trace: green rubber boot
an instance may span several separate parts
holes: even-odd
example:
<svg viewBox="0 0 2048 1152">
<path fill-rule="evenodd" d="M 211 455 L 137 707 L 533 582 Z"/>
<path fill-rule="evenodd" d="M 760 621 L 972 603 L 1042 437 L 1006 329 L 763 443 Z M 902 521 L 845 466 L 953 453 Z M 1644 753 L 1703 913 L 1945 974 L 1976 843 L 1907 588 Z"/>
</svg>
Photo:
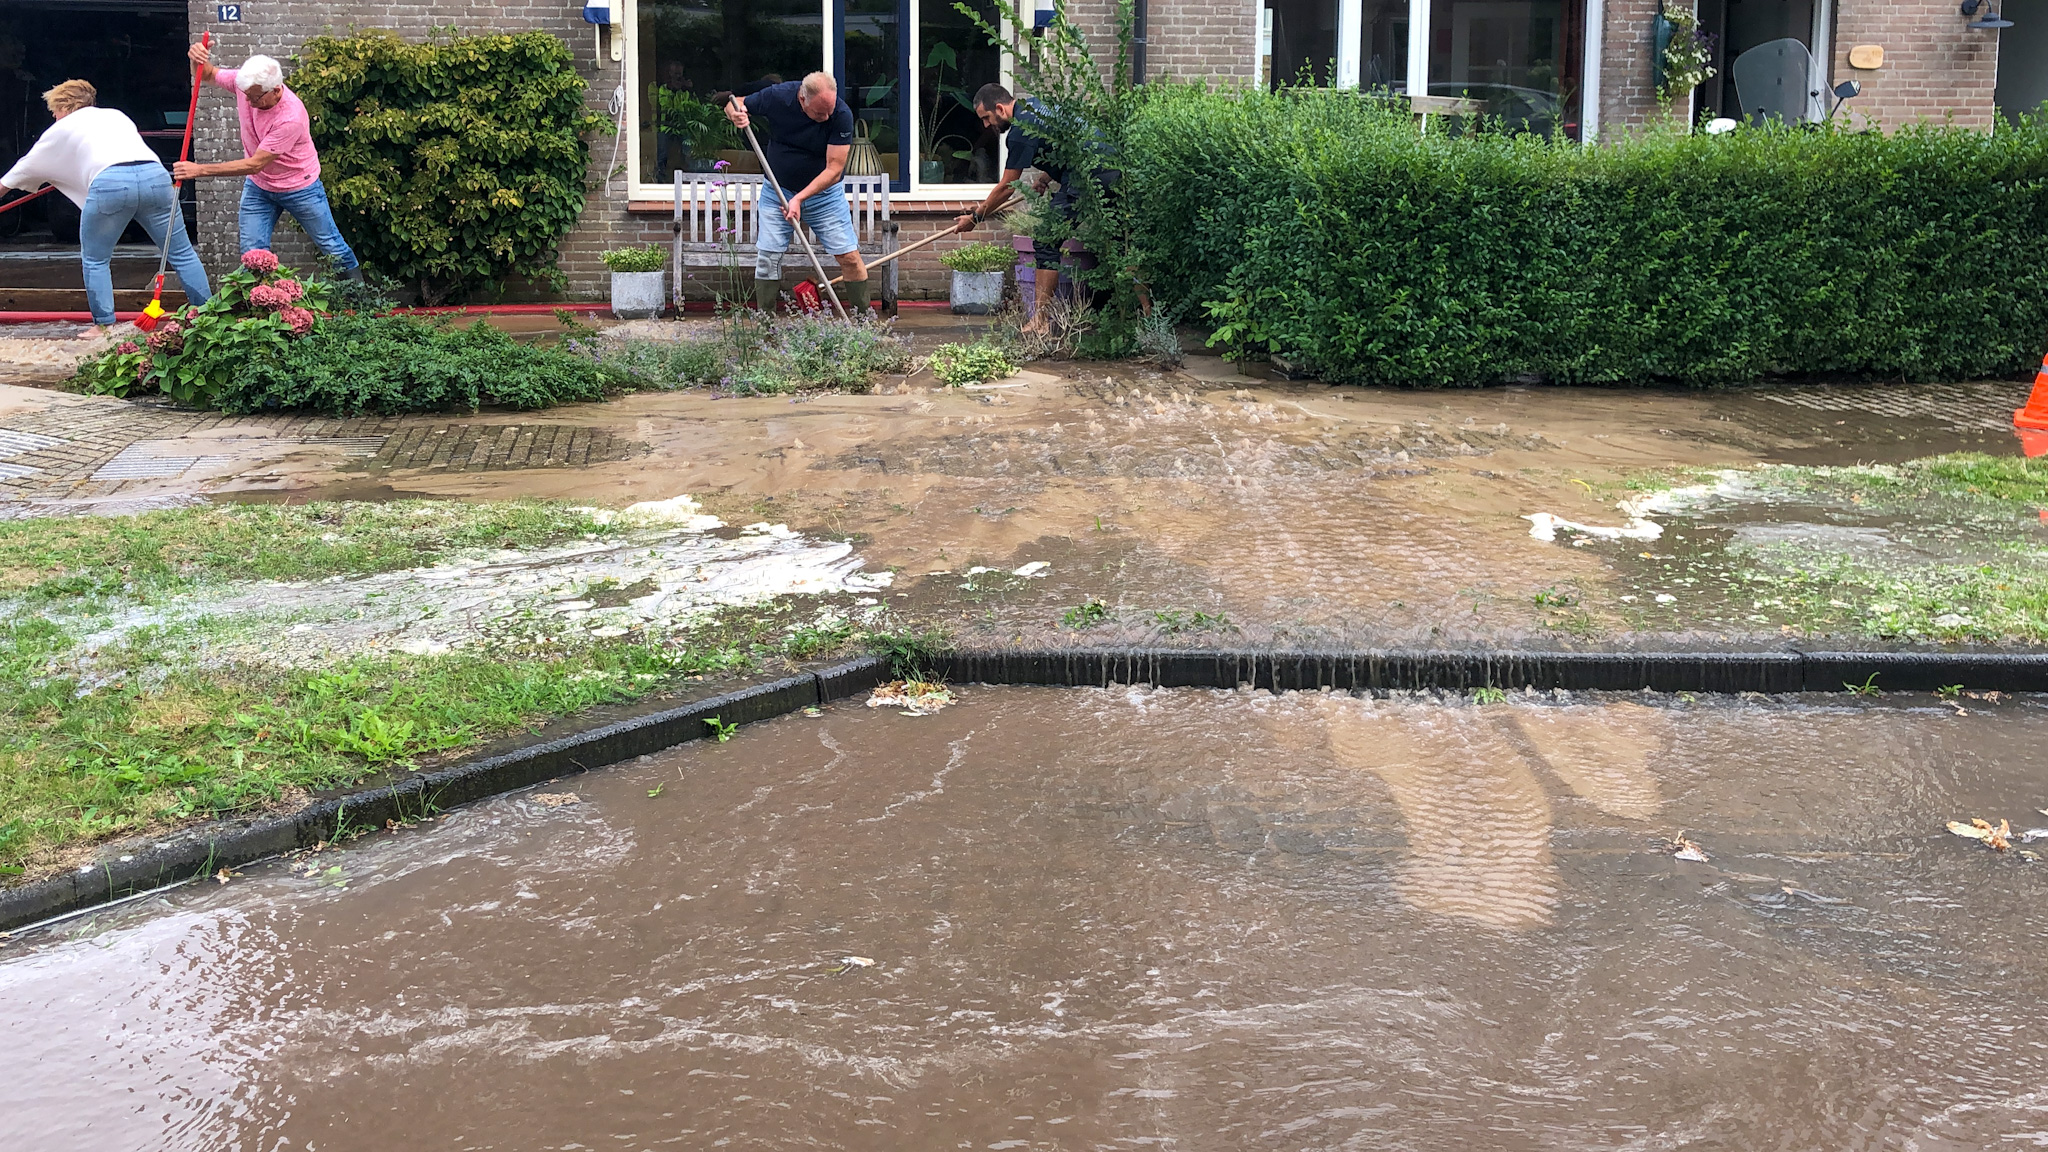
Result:
<svg viewBox="0 0 2048 1152">
<path fill-rule="evenodd" d="M 840 286 L 846 307 L 851 315 L 858 317 L 866 317 L 871 315 L 872 290 L 873 280 L 868 280 L 843 282 Z"/>
<path fill-rule="evenodd" d="M 780 295 L 780 279 L 755 279 L 755 296 L 757 308 L 763 312 L 773 313 L 778 307 Z"/>
</svg>

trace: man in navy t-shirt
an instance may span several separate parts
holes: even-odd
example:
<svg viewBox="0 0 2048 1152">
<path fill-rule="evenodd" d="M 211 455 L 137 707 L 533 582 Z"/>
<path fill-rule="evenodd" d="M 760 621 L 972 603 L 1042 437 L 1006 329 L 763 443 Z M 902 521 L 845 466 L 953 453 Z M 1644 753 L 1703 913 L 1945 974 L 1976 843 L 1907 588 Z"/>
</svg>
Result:
<svg viewBox="0 0 2048 1152">
<path fill-rule="evenodd" d="M 859 315 L 867 314 L 871 299 L 869 280 L 841 180 L 854 134 L 852 110 L 839 97 L 835 78 L 815 71 L 801 80 L 770 85 L 748 96 L 733 98 L 726 108 L 728 118 L 741 129 L 758 120 L 766 131 L 762 149 L 787 202 L 780 212 L 774 210 L 774 191 L 763 190 L 762 210 L 756 212 L 756 298 L 763 311 L 774 308 L 779 298 L 782 261 L 799 223 L 812 229 L 821 247 L 836 258 L 842 271 L 845 303 Z"/>
<path fill-rule="evenodd" d="M 1027 97 L 1016 97 L 1000 84 L 990 83 L 979 89 L 974 100 L 976 113 L 985 126 L 999 130 L 1007 129 L 1005 168 L 997 185 L 973 212 L 956 218 L 963 230 L 983 222 L 1016 195 L 1015 188 L 1026 169 L 1037 168 L 1034 190 L 1041 191 L 1056 179 L 1062 187 L 1052 196 L 1049 206 L 1071 224 L 1079 196 L 1078 181 L 1054 160 L 1046 143 L 1048 117 L 1052 114 L 1040 101 Z M 1045 304 L 1057 290 L 1061 257 L 1059 246 L 1034 238 L 1035 285 L 1034 314 L 1024 330 L 1039 331 L 1045 330 Z M 1106 190 L 1115 181 L 1117 173 L 1105 166 L 1093 174 Z"/>
</svg>

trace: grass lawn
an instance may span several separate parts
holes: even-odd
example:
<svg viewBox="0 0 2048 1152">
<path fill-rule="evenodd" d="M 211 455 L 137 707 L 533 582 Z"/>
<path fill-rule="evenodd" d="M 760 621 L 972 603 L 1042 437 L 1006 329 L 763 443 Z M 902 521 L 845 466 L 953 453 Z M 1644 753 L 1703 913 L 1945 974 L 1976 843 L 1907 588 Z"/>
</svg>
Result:
<svg viewBox="0 0 2048 1152">
<path fill-rule="evenodd" d="M 305 581 L 407 568 L 483 550 L 531 549 L 619 532 L 607 513 L 541 502 L 491 504 L 403 503 L 209 507 L 121 517 L 0 522 L 0 877 L 34 876 L 66 864 L 92 842 L 190 820 L 288 806 L 310 789 L 341 785 L 390 766 L 410 766 L 588 706 L 645 697 L 688 679 L 825 654 L 858 636 L 852 624 L 821 624 L 787 601 L 723 610 L 704 623 L 664 637 L 573 638 L 528 644 L 461 647 L 436 655 L 358 654 L 313 667 L 283 669 L 193 661 L 195 625 L 131 629 L 116 643 L 84 644 L 88 636 L 123 611 L 213 583 L 267 579 Z"/>
</svg>

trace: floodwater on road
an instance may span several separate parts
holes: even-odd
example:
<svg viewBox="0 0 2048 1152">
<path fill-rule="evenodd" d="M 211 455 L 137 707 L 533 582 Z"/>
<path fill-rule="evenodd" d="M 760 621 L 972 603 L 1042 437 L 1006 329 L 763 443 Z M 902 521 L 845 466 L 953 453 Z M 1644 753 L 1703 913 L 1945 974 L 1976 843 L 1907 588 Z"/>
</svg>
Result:
<svg viewBox="0 0 2048 1152">
<path fill-rule="evenodd" d="M 1166 1148 L 1171 1149 L 1975 1149 L 2048 1145 L 2048 964 L 2035 944 L 2048 924 L 2048 867 L 1944 832 L 1946 820 L 2008 817 L 2024 828 L 2048 797 L 2035 766 L 2048 719 L 2038 701 L 1518 697 L 1499 705 L 1246 692 L 968 688 L 954 708 L 922 718 L 845 703 L 463 809 L 433 822 L 31 933 L 0 951 L 1 1110 L 11 1148 L 70 1149 Z M 1669 839 L 1683 833 L 1711 859 L 1674 860 Z"/>
</svg>

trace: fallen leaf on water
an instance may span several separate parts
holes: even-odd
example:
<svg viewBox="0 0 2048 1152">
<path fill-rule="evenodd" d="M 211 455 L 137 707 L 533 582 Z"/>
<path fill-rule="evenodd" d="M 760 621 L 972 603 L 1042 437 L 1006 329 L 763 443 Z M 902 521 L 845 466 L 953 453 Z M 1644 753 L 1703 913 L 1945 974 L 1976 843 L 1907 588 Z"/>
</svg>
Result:
<svg viewBox="0 0 2048 1152">
<path fill-rule="evenodd" d="M 2009 822 L 2002 819 L 1996 828 L 1981 818 L 1974 818 L 1967 825 L 1957 821 L 1950 821 L 1946 826 L 1952 834 L 1977 840 L 1998 851 L 2004 851 L 2011 847 Z"/>
<path fill-rule="evenodd" d="M 1667 850 L 1674 859 L 1696 862 L 1708 862 L 1709 858 L 1700 844 L 1691 840 L 1682 831 L 1669 840 Z"/>
<path fill-rule="evenodd" d="M 839 964 L 832 968 L 828 969 L 828 974 L 841 974 L 856 968 L 867 968 L 874 967 L 877 962 L 872 958 L 860 956 L 847 956 Z"/>
<path fill-rule="evenodd" d="M 228 868 L 223 867 L 216 873 L 214 878 L 221 884 L 225 884 L 229 882 L 231 874 Z"/>
<path fill-rule="evenodd" d="M 579 803 L 581 797 L 572 793 L 537 793 L 532 796 L 533 800 L 551 809 Z"/>
</svg>

